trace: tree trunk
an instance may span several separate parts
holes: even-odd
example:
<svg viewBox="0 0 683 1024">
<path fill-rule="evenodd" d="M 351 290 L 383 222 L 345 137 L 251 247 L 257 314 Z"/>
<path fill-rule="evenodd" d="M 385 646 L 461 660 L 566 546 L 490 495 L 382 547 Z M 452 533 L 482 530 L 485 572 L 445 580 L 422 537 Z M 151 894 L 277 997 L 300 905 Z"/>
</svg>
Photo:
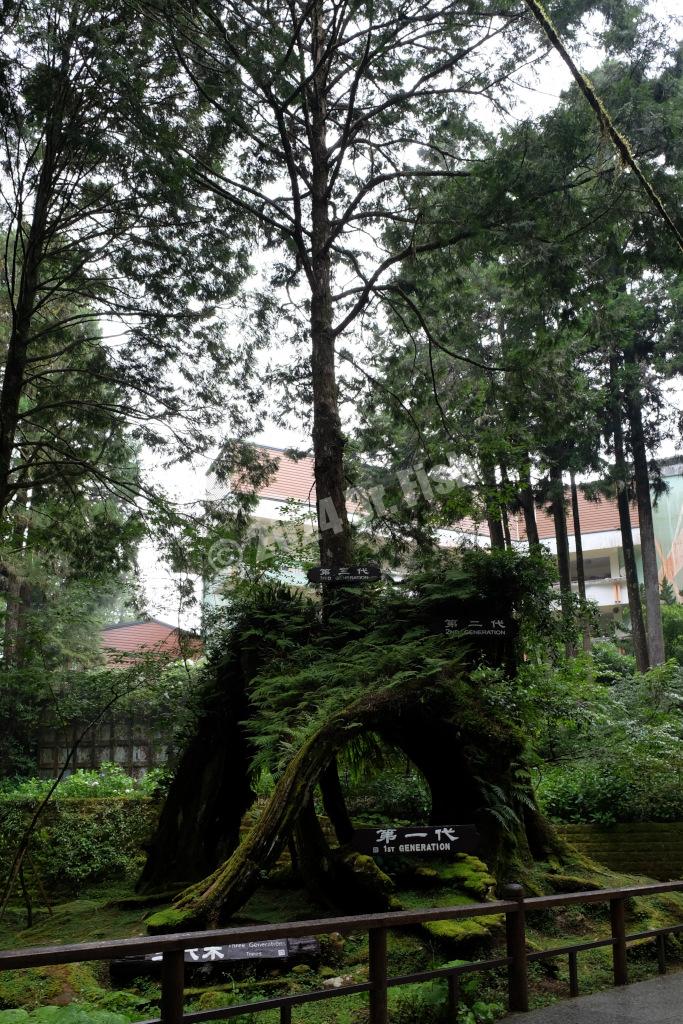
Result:
<svg viewBox="0 0 683 1024">
<path fill-rule="evenodd" d="M 6 574 L 6 601 L 3 650 L 3 667 L 8 668 L 20 667 L 22 654 L 21 631 L 25 621 L 25 611 L 23 603 L 27 596 L 26 584 L 15 570 L 8 566 L 5 570 Z M 26 489 L 22 488 L 16 495 L 12 510 L 14 520 L 10 540 L 11 551 L 19 560 L 26 546 L 26 523 L 29 501 Z"/>
<path fill-rule="evenodd" d="M 481 466 L 481 473 L 485 496 L 486 518 L 489 531 L 491 549 L 505 550 L 505 538 L 502 525 L 498 498 L 498 486 L 493 466 L 482 459 Z"/>
<path fill-rule="evenodd" d="M 316 0 L 312 10 L 312 61 L 315 69 L 309 90 L 311 117 L 311 153 L 312 167 L 311 190 L 311 362 L 313 402 L 313 447 L 321 565 L 327 567 L 343 565 L 351 560 L 351 540 L 344 493 L 345 483 L 343 459 L 344 443 L 338 406 L 336 376 L 330 251 L 329 178 L 329 156 L 327 146 L 327 91 L 328 59 L 326 53 L 327 32 L 324 22 L 324 6 L 321 0 Z"/>
<path fill-rule="evenodd" d="M 524 481 L 524 485 L 519 492 L 519 499 L 523 512 L 527 539 L 530 549 L 536 546 L 540 543 L 535 513 L 535 505 L 533 489 L 531 484 L 530 473 L 527 471 Z"/>
<path fill-rule="evenodd" d="M 501 508 L 501 517 L 502 521 L 505 545 L 508 550 L 512 550 L 512 540 L 510 528 L 508 509 L 507 504 L 503 504 Z M 501 463 L 500 467 L 501 481 L 506 497 L 509 497 L 512 491 L 508 474 L 505 465 Z"/>
<path fill-rule="evenodd" d="M 579 513 L 578 492 L 574 473 L 570 472 L 570 478 L 572 513 L 574 532 L 577 567 L 577 582 L 579 595 L 582 603 L 582 611 L 584 615 L 583 636 L 583 645 L 586 652 L 590 652 L 591 646 L 590 630 L 588 623 L 585 619 L 586 605 L 586 594 L 585 573 L 583 555 L 581 526 Z"/>
<path fill-rule="evenodd" d="M 558 568 L 561 594 L 572 593 L 568 534 L 566 516 L 566 511 L 562 473 L 559 467 L 553 467 L 550 472 L 550 477 L 553 483 L 551 503 L 556 539 Z"/>
<path fill-rule="evenodd" d="M 550 478 L 552 482 L 551 497 L 551 504 L 555 530 L 562 614 L 567 630 L 571 627 L 571 598 L 572 594 L 570 560 L 564 489 L 562 470 L 557 466 L 553 466 L 550 471 Z M 566 651 L 568 656 L 573 656 L 575 652 L 574 644 L 567 635 L 566 644 Z"/>
<path fill-rule="evenodd" d="M 44 153 L 36 190 L 33 214 L 21 267 L 17 301 L 12 314 L 12 321 L 6 352 L 2 388 L 0 392 L 0 516 L 12 495 L 11 473 L 20 402 L 23 393 L 34 309 L 39 287 L 39 279 L 54 183 L 54 175 L 61 121 L 54 112 L 46 127 Z M 19 223 L 16 231 L 23 231 L 23 225 Z"/>
<path fill-rule="evenodd" d="M 633 457 L 636 497 L 638 509 L 646 611 L 646 631 L 650 666 L 663 663 L 665 659 L 664 640 L 660 599 L 659 573 L 656 549 L 647 456 L 640 399 L 637 389 L 632 387 L 626 397 L 626 406 L 630 429 L 631 448 Z"/>
<path fill-rule="evenodd" d="M 288 841 L 303 809 L 312 796 L 321 774 L 343 746 L 359 733 L 371 729 L 386 708 L 407 698 L 410 692 L 422 684 L 413 679 L 403 686 L 364 696 L 333 716 L 310 737 L 290 760 L 257 822 L 230 858 L 207 878 L 186 890 L 177 900 L 175 912 L 163 912 L 150 918 L 150 929 L 171 930 L 192 925 L 219 926 L 238 910 L 257 886 L 261 876 L 277 859 Z"/>
<path fill-rule="evenodd" d="M 502 522 L 505 546 L 508 550 L 512 550 L 512 541 L 509 523 L 509 519 L 507 509 L 503 507 L 502 512 Z"/>
<path fill-rule="evenodd" d="M 333 826 L 338 840 L 341 845 L 348 844 L 352 839 L 354 830 L 352 822 L 348 812 L 344 795 L 339 776 L 338 765 L 335 757 L 320 777 L 320 786 L 325 812 Z"/>
<path fill-rule="evenodd" d="M 294 828 L 294 840 L 299 869 L 307 888 L 318 902 L 331 908 L 346 913 L 360 913 L 377 912 L 389 909 L 389 896 L 394 887 L 390 879 L 366 856 L 362 861 L 363 871 L 356 870 L 358 854 L 331 849 L 324 834 L 314 808 L 313 802 L 310 798 L 302 809 Z"/>
<path fill-rule="evenodd" d="M 431 820 L 436 824 L 475 822 L 481 834 L 481 855 L 494 871 L 504 874 L 511 864 L 532 859 L 524 823 L 526 801 L 534 808 L 531 790 L 517 806 L 515 794 L 519 786 L 518 767 L 523 756 L 523 738 L 503 721 L 494 725 L 474 707 L 463 709 L 452 680 L 445 679 L 443 686 L 433 682 L 427 692 L 419 674 L 397 685 L 368 693 L 333 715 L 310 736 L 289 761 L 260 817 L 228 861 L 207 878 L 180 894 L 174 909 L 151 916 L 148 923 L 152 932 L 224 924 L 247 900 L 294 833 L 298 865 L 306 881 L 329 902 L 348 910 L 386 903 L 387 879 L 367 857 L 330 849 L 313 812 L 311 800 L 317 783 L 332 760 L 357 735 L 371 731 L 404 752 L 424 775 L 432 795 Z M 534 826 L 533 842 L 540 855 L 559 854 L 560 846 L 553 843 L 552 832 L 537 813 L 528 815 Z M 517 811 L 520 827 L 510 830 L 503 829 L 495 812 L 496 800 Z"/>
<path fill-rule="evenodd" d="M 21 613 L 20 597 L 21 585 L 19 578 L 14 572 L 9 571 L 6 580 L 6 591 L 5 595 L 6 601 L 4 631 L 3 658 L 3 668 L 17 668 L 17 655 L 19 628 Z"/>
<path fill-rule="evenodd" d="M 620 404 L 618 398 L 616 375 L 616 361 L 613 357 L 610 361 L 610 368 L 612 392 L 612 430 L 614 441 L 615 469 L 615 479 L 617 491 L 617 500 L 620 524 L 634 651 L 638 671 L 645 672 L 649 667 L 649 659 L 638 577 L 630 514 L 630 505 L 628 493 L 628 473 L 625 457 Z"/>
<path fill-rule="evenodd" d="M 239 844 L 241 820 L 255 798 L 250 781 L 250 763 L 253 753 L 242 723 L 249 717 L 249 707 L 244 679 L 230 670 L 218 674 L 215 688 L 206 699 L 206 709 L 199 721 L 196 733 L 182 756 L 163 807 L 156 831 L 148 849 L 147 861 L 137 886 L 138 891 L 147 892 L 178 889 L 206 876 L 228 857 Z"/>
</svg>

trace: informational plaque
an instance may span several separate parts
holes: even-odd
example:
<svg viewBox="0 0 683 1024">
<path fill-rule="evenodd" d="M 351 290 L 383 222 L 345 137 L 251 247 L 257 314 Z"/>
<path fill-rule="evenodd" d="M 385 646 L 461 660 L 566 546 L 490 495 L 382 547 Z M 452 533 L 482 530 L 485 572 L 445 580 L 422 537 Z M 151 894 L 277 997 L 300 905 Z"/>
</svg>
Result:
<svg viewBox="0 0 683 1024">
<path fill-rule="evenodd" d="M 364 583 L 377 581 L 381 579 L 381 571 L 379 566 L 375 564 L 367 564 L 369 565 L 328 568 L 318 566 L 308 570 L 307 575 L 309 582 L 316 585 L 323 584 L 347 584 L 356 585 Z"/>
<path fill-rule="evenodd" d="M 374 855 L 431 855 L 442 856 L 458 852 L 473 853 L 478 848 L 479 836 L 475 825 L 459 825 L 457 826 L 429 826 L 387 827 L 358 829 L 354 833 L 353 845 L 359 852 Z"/>
<path fill-rule="evenodd" d="M 288 940 L 270 940 L 190 948 L 184 950 L 184 961 L 190 963 L 228 961 L 241 961 L 257 959 L 286 959 L 289 955 Z M 163 953 L 148 954 L 146 958 L 152 961 L 161 961 Z"/>
<path fill-rule="evenodd" d="M 256 960 L 269 961 L 290 961 L 294 959 L 317 957 L 320 952 L 319 941 L 314 937 L 301 937 L 289 939 L 256 941 L 188 948 L 184 950 L 184 959 L 186 964 L 218 966 L 222 964 L 238 964 Z M 130 971 L 135 968 L 152 970 L 152 964 L 161 964 L 163 952 L 127 957 L 112 961 L 111 965 L 115 971 Z"/>
<path fill-rule="evenodd" d="M 444 624 L 446 634 L 450 636 L 471 637 L 506 637 L 509 632 L 509 625 L 504 618 L 485 618 L 469 619 L 463 617 L 455 619 L 446 619 Z"/>
</svg>

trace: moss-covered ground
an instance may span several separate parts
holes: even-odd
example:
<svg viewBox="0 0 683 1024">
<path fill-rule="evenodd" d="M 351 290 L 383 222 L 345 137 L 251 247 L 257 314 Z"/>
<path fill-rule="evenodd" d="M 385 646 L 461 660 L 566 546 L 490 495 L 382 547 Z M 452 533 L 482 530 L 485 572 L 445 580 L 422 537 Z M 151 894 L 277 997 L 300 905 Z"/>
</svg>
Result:
<svg viewBox="0 0 683 1024">
<path fill-rule="evenodd" d="M 332 985 L 335 978 L 346 984 L 367 981 L 367 936 L 324 937 L 319 960 L 288 966 L 262 961 L 201 978 L 196 973 L 187 977 L 187 1009 L 206 1009 Z M 158 1015 L 159 977 L 146 976 L 113 983 L 106 964 L 87 963 L 0 974 L 0 1010 L 76 1003 L 121 1013 L 133 1022 Z M 86 941 L 146 934 L 146 919 L 158 909 L 134 903 L 130 887 L 122 884 L 85 890 L 78 899 L 56 903 L 51 912 L 37 908 L 33 927 L 26 929 L 23 909 L 14 907 L 0 927 L 0 947 L 5 948 Z M 439 922 L 411 930 L 397 930 L 389 935 L 389 971 L 396 976 L 461 960 L 477 959 L 503 952 L 503 921 L 496 917 L 480 917 L 461 922 Z M 463 904 L 491 898 L 493 882 L 484 865 L 475 858 L 460 856 L 454 864 L 406 868 L 396 876 L 395 904 L 407 908 Z M 606 936 L 609 932 L 608 905 L 577 905 L 528 916 L 528 949 L 535 950 Z M 323 913 L 283 870 L 254 894 L 234 923 L 264 923 L 320 917 Z M 391 989 L 391 1024 L 438 1024 L 446 998 L 442 982 Z M 471 975 L 463 982 L 463 996 L 471 1011 L 461 1014 L 463 1024 L 492 1020 L 504 1013 L 506 989 L 504 972 Z M 303 1005 L 293 1012 L 297 1024 L 363 1024 L 367 1019 L 367 996 L 358 995 Z M 573 877 L 545 865 L 536 867 L 535 886 L 545 892 L 633 884 L 635 878 L 599 869 Z M 627 911 L 630 932 L 683 921 L 683 894 L 633 900 Z M 532 1004 L 537 1007 L 566 996 L 568 989 L 567 957 L 530 966 Z M 579 977 L 582 994 L 611 986 L 611 952 L 607 948 L 579 954 Z M 631 981 L 652 977 L 658 968 L 652 941 L 630 947 L 629 968 Z M 670 968 L 683 967 L 683 946 L 674 938 L 666 940 Z M 242 1024 L 275 1024 L 279 1018 L 274 1012 L 238 1017 Z"/>
</svg>

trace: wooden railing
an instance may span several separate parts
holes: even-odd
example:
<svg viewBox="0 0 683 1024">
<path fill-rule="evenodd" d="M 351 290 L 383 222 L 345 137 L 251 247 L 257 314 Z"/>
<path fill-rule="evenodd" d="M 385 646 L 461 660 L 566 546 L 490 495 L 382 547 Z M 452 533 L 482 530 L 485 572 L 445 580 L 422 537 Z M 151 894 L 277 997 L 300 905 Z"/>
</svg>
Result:
<svg viewBox="0 0 683 1024">
<path fill-rule="evenodd" d="M 362 993 L 368 993 L 371 1024 L 388 1024 L 387 996 L 388 988 L 445 977 L 448 983 L 449 1019 L 457 1020 L 460 976 L 468 973 L 507 968 L 509 1010 L 528 1011 L 528 963 L 567 956 L 569 963 L 569 995 L 578 995 L 578 952 L 612 946 L 614 985 L 627 984 L 627 943 L 650 938 L 656 940 L 659 972 L 666 970 L 664 937 L 669 933 L 683 932 L 683 923 L 627 935 L 625 921 L 626 901 L 637 896 L 652 896 L 683 889 L 683 880 L 625 888 L 587 891 L 525 899 L 521 885 L 507 885 L 502 900 L 479 904 L 226 929 L 6 951 L 0 952 L 0 970 L 21 969 L 77 962 L 108 960 L 128 956 L 162 953 L 161 992 L 161 1017 L 144 1024 L 176 1024 L 233 1018 L 242 1014 L 278 1010 L 281 1024 L 292 1024 L 292 1009 L 304 1003 Z M 335 932 L 344 934 L 366 932 L 369 938 L 369 981 L 337 988 L 316 990 L 197 1012 L 184 1013 L 184 950 L 196 947 L 320 935 Z M 505 914 L 506 956 L 391 977 L 387 968 L 387 931 L 402 927 L 413 927 L 429 922 L 464 919 Z M 611 933 L 608 938 L 528 953 L 526 946 L 526 918 L 529 913 L 571 905 L 609 902 Z"/>
</svg>

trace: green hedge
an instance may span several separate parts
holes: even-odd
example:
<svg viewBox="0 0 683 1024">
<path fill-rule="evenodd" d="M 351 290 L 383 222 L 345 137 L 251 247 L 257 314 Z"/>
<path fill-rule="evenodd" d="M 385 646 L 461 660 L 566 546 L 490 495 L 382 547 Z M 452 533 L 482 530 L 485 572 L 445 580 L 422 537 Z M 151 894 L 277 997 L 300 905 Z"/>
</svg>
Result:
<svg viewBox="0 0 683 1024">
<path fill-rule="evenodd" d="M 131 799 L 110 797 L 105 799 L 59 799 L 49 804 L 41 817 L 30 846 L 31 856 L 26 865 L 27 882 L 37 884 L 36 874 L 48 891 L 75 894 L 91 883 L 132 877 L 140 870 L 144 857 L 144 846 L 150 837 L 159 811 L 159 804 L 149 799 Z M 21 837 L 37 804 L 35 799 L 3 797 L 0 801 L 0 876 L 6 876 Z"/>
<path fill-rule="evenodd" d="M 630 763 L 615 760 L 585 761 L 570 765 L 544 768 L 536 790 L 542 810 L 556 821 L 567 823 L 591 823 L 610 825 L 619 822 L 670 822 L 683 821 L 683 777 L 676 765 L 667 764 L 665 760 L 640 758 Z"/>
</svg>

